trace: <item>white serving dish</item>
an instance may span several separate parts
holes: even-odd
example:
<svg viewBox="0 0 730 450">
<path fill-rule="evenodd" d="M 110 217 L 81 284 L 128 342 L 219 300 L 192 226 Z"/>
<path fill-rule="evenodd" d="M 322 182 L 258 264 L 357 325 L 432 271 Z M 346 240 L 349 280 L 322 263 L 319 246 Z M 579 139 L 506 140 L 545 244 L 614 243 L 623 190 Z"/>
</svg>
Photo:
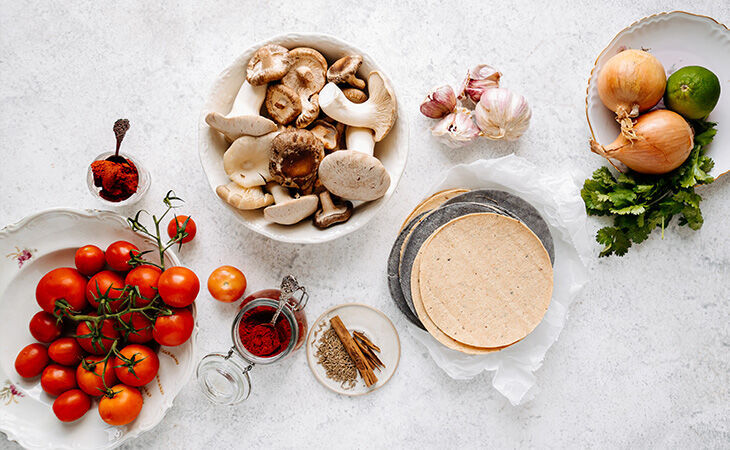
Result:
<svg viewBox="0 0 730 450">
<path fill-rule="evenodd" d="M 346 54 L 359 54 L 364 57 L 358 76 L 364 80 L 371 71 L 378 69 L 387 79 L 387 75 L 368 54 L 348 43 L 330 35 L 315 33 L 292 33 L 274 37 L 251 46 L 218 76 L 209 95 L 199 121 L 198 148 L 200 159 L 214 197 L 226 208 L 238 217 L 245 226 L 254 231 L 277 241 L 307 244 L 322 243 L 348 234 L 362 227 L 371 220 L 393 195 L 406 164 L 408 149 L 408 126 L 401 102 L 398 107 L 398 118 L 395 125 L 386 138 L 375 145 L 375 153 L 390 174 L 391 184 L 385 195 L 378 200 L 356 205 L 352 216 L 347 222 L 322 230 L 318 229 L 308 220 L 289 226 L 268 223 L 264 218 L 262 210 L 242 211 L 232 207 L 218 197 L 215 191 L 217 186 L 228 183 L 229 179 L 223 168 L 222 156 L 228 145 L 221 135 L 206 124 L 204 118 L 209 111 L 216 111 L 224 114 L 228 113 L 235 97 L 245 78 L 245 71 L 248 61 L 257 49 L 266 44 L 275 43 L 290 49 L 297 47 L 311 47 L 322 53 L 330 64 Z"/>
<path fill-rule="evenodd" d="M 195 364 L 194 357 L 198 328 L 196 327 L 190 340 L 179 347 L 162 347 L 159 357 L 160 361 L 159 378 L 146 386 L 143 392 L 144 406 L 138 418 L 127 426 L 110 426 L 102 421 L 97 411 L 98 401 L 93 401 L 91 409 L 78 421 L 68 424 L 58 421 L 51 408 L 54 398 L 42 392 L 38 378 L 25 380 L 15 372 L 14 362 L 18 352 L 28 344 L 35 342 L 28 329 L 30 318 L 40 309 L 34 295 L 37 282 L 49 270 L 59 267 L 73 267 L 75 250 L 80 246 L 91 243 L 103 248 L 120 239 L 130 241 L 142 249 L 151 247 L 151 241 L 132 231 L 123 217 L 109 211 L 63 209 L 57 207 L 27 217 L 0 230 L 0 429 L 8 438 L 27 448 L 85 449 L 90 448 L 106 449 L 116 447 L 155 427 L 172 406 L 174 398 L 191 377 Z M 173 251 L 167 250 L 166 265 L 179 265 L 180 261 Z"/>
<path fill-rule="evenodd" d="M 709 17 L 678 11 L 661 13 L 640 19 L 618 33 L 597 58 L 588 83 L 586 101 L 586 115 L 593 138 L 598 142 L 604 145 L 610 144 L 616 138 L 620 129 L 614 114 L 601 103 L 597 88 L 597 77 L 600 70 L 607 60 L 624 48 L 643 48 L 649 50 L 663 65 L 668 75 L 682 67 L 690 65 L 699 65 L 707 68 L 717 75 L 721 84 L 721 95 L 717 106 L 709 116 L 709 120 L 718 123 L 718 132 L 707 153 L 716 163 L 710 174 L 717 177 L 730 171 L 730 32 L 726 26 Z"/>
</svg>

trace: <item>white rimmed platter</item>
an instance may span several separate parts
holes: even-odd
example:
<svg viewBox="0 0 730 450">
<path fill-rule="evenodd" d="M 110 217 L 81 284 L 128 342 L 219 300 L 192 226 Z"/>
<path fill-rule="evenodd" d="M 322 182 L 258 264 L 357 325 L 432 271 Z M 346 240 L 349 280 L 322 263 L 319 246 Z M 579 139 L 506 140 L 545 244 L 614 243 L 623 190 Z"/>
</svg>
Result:
<svg viewBox="0 0 730 450">
<path fill-rule="evenodd" d="M 59 267 L 73 267 L 75 250 L 82 245 L 91 243 L 104 248 L 116 240 L 125 239 L 144 249 L 151 246 L 150 241 L 131 230 L 123 217 L 110 211 L 64 209 L 56 208 L 34 214 L 0 230 L 0 429 L 8 438 L 27 448 L 83 449 L 88 448 L 108 449 L 116 447 L 155 427 L 171 407 L 176 396 L 191 377 L 195 364 L 194 357 L 198 329 L 197 325 L 190 340 L 179 347 L 162 347 L 159 355 L 160 365 L 158 378 L 143 388 L 144 406 L 138 418 L 127 426 L 110 426 L 101 420 L 96 409 L 97 401 L 92 402 L 92 408 L 78 421 L 68 424 L 58 421 L 51 408 L 54 398 L 44 393 L 40 387 L 39 378 L 23 379 L 14 371 L 14 360 L 21 348 L 35 341 L 28 330 L 29 319 L 40 309 L 34 296 L 36 283 L 49 270 Z M 180 262 L 176 254 L 168 250 L 165 264 L 178 266 Z"/>
<path fill-rule="evenodd" d="M 721 94 L 718 104 L 710 115 L 709 120 L 718 123 L 718 132 L 707 153 L 716 163 L 711 175 L 717 177 L 730 171 L 730 31 L 726 26 L 711 18 L 681 11 L 674 11 L 657 14 L 640 19 L 618 33 L 603 51 L 599 55 L 591 72 L 587 88 L 586 105 L 586 115 L 593 138 L 603 145 L 610 144 L 619 133 L 619 127 L 614 118 L 614 114 L 603 105 L 598 95 L 597 84 L 597 75 L 607 60 L 625 48 L 642 48 L 651 52 L 663 65 L 668 75 L 685 66 L 692 65 L 699 65 L 707 68 L 717 75 L 721 84 Z"/>
<path fill-rule="evenodd" d="M 368 223 L 388 201 L 394 193 L 405 167 L 408 151 L 408 132 L 407 119 L 400 99 L 397 112 L 398 118 L 390 133 L 375 146 L 375 155 L 388 171 L 391 179 L 390 187 L 383 197 L 375 201 L 357 204 L 351 218 L 347 222 L 322 230 L 315 227 L 309 219 L 294 225 L 287 226 L 269 223 L 264 218 L 261 210 L 246 211 L 238 210 L 219 198 L 215 192 L 217 186 L 228 183 L 229 179 L 223 168 L 222 155 L 229 146 L 220 134 L 205 124 L 205 115 L 211 111 L 227 114 L 240 87 L 244 80 L 247 63 L 257 49 L 266 44 L 275 43 L 290 49 L 297 47 L 311 47 L 323 54 L 330 64 L 346 54 L 359 54 L 363 56 L 363 62 L 358 73 L 359 78 L 367 79 L 367 75 L 374 70 L 380 71 L 389 82 L 388 74 L 365 52 L 351 44 L 333 36 L 317 33 L 290 33 L 259 42 L 247 49 L 227 68 L 217 78 L 211 90 L 199 119 L 198 132 L 198 150 L 201 163 L 211 189 L 212 194 L 221 205 L 232 213 L 248 228 L 273 240 L 292 243 L 313 244 L 325 242 L 347 235 Z"/>
<path fill-rule="evenodd" d="M 306 341 L 307 360 L 310 368 L 316 379 L 325 387 L 339 394 L 350 396 L 357 396 L 367 394 L 376 390 L 384 385 L 391 379 L 397 368 L 400 358 L 400 342 L 398 334 L 394 326 L 388 317 L 379 310 L 367 305 L 359 303 L 349 303 L 336 306 L 325 311 L 312 325 Z M 318 346 L 317 342 L 319 338 L 329 327 L 329 320 L 338 315 L 349 332 L 358 331 L 363 332 L 376 345 L 382 350 L 377 355 L 386 367 L 379 371 L 375 371 L 378 380 L 372 387 L 367 387 L 359 374 L 355 385 L 349 389 L 344 388 L 340 383 L 327 378 L 324 368 L 317 363 L 316 352 Z"/>
</svg>

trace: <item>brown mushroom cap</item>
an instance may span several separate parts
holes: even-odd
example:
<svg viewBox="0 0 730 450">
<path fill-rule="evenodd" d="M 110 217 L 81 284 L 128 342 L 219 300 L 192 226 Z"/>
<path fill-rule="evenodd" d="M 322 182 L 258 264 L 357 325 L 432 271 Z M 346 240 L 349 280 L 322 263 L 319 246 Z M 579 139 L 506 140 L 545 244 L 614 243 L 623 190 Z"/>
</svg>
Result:
<svg viewBox="0 0 730 450">
<path fill-rule="evenodd" d="M 313 221 L 315 226 L 323 229 L 336 224 L 346 222 L 352 215 L 353 206 L 351 202 L 347 201 L 342 204 L 338 204 L 334 202 L 329 192 L 325 191 L 319 194 L 321 208 L 316 212 Z"/>
<path fill-rule="evenodd" d="M 251 58 L 248 63 L 246 75 L 247 81 L 252 85 L 257 86 L 281 79 L 288 71 L 290 66 L 289 51 L 284 47 L 274 44 L 269 44 L 258 49 Z"/>
<path fill-rule="evenodd" d="M 272 142 L 271 157 L 268 169 L 273 179 L 282 186 L 296 188 L 306 194 L 312 191 L 317 175 L 319 165 L 324 156 L 324 147 L 318 138 L 309 130 L 298 129 L 285 131 L 276 136 Z"/>
<path fill-rule="evenodd" d="M 268 87 L 265 103 L 266 109 L 273 120 L 282 125 L 286 125 L 296 119 L 302 111 L 302 107 L 300 98 L 294 90 L 282 84 L 276 84 Z"/>
<path fill-rule="evenodd" d="M 319 104 L 317 95 L 326 82 L 327 61 L 319 52 L 311 48 L 299 47 L 290 51 L 289 56 L 291 63 L 290 69 L 282 80 L 282 84 L 291 88 L 299 95 L 302 105 L 302 113 L 297 117 L 296 124 L 297 128 L 305 128 L 315 120 L 319 114 Z"/>
<path fill-rule="evenodd" d="M 326 150 L 334 150 L 338 145 L 340 141 L 340 131 L 336 125 L 337 124 L 321 119 L 314 122 L 310 130 L 322 143 Z"/>
<path fill-rule="evenodd" d="M 357 78 L 356 74 L 363 60 L 361 55 L 348 55 L 339 59 L 334 63 L 330 67 L 327 72 L 327 80 L 334 83 L 347 83 L 359 89 L 365 88 L 365 82 Z"/>
<path fill-rule="evenodd" d="M 342 90 L 342 91 L 346 98 L 352 102 L 357 104 L 366 102 L 368 98 L 367 94 L 363 91 L 359 89 L 355 88 L 346 88 Z"/>
</svg>

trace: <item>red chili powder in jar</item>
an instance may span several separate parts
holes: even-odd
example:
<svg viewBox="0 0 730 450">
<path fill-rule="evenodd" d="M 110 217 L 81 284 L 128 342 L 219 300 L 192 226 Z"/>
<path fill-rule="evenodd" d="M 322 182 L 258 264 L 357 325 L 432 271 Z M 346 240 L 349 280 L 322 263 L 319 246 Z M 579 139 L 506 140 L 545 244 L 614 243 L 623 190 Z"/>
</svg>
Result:
<svg viewBox="0 0 730 450">
<path fill-rule="evenodd" d="M 95 186 L 102 188 L 98 194 L 107 201 L 117 202 L 125 200 L 130 197 L 137 191 L 139 179 L 138 171 L 132 160 L 126 159 L 126 163 L 104 160 L 94 161 L 91 165 Z"/>
<path fill-rule="evenodd" d="M 273 357 L 283 352 L 288 346 L 291 339 L 292 331 L 288 319 L 281 313 L 274 327 L 270 326 L 270 322 L 277 309 L 269 306 L 258 306 L 244 313 L 239 325 L 239 336 L 244 347 L 252 354 L 261 357 Z"/>
</svg>

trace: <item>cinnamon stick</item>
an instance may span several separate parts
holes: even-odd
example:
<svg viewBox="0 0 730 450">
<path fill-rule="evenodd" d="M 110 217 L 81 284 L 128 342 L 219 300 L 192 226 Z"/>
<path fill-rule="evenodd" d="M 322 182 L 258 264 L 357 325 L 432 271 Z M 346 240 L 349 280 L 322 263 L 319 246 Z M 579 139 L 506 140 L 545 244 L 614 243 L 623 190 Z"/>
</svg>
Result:
<svg viewBox="0 0 730 450">
<path fill-rule="evenodd" d="M 365 361 L 365 357 L 338 316 L 335 316 L 330 319 L 330 323 L 351 358 L 355 364 L 363 379 L 368 388 L 377 382 L 377 378 L 373 371 Z"/>
<path fill-rule="evenodd" d="M 370 341 L 364 333 L 357 331 L 353 331 L 353 336 L 360 339 L 363 343 L 373 350 L 379 352 L 381 351 L 380 348 Z"/>
<path fill-rule="evenodd" d="M 357 338 L 354 338 L 354 341 L 360 349 L 365 357 L 365 361 L 367 361 L 370 367 L 375 371 L 376 369 L 380 372 L 381 366 L 384 367 L 382 363 L 367 345 Z"/>
</svg>

